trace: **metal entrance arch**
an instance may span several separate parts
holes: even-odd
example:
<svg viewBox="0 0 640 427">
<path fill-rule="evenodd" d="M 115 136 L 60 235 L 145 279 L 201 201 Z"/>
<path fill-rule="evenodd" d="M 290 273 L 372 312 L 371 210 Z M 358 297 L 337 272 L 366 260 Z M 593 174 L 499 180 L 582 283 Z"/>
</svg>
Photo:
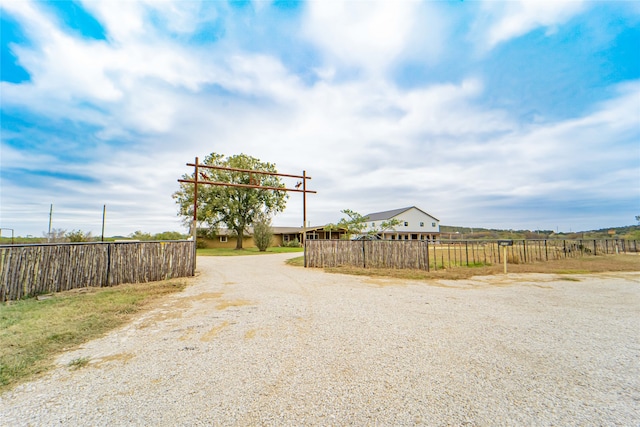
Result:
<svg viewBox="0 0 640 427">
<path fill-rule="evenodd" d="M 194 163 L 188 163 L 185 165 L 194 167 L 194 179 L 179 179 L 178 182 L 194 184 L 194 203 L 192 229 L 192 234 L 194 243 L 193 272 L 195 275 L 196 259 L 195 252 L 196 248 L 197 208 L 198 184 L 232 187 L 251 188 L 265 190 L 303 193 L 303 216 L 302 239 L 303 246 L 306 232 L 306 197 L 307 193 L 317 194 L 317 191 L 307 190 L 307 180 L 313 179 L 306 175 L 306 171 L 303 171 L 302 175 L 285 174 L 279 173 L 256 170 L 242 169 L 200 164 L 197 156 Z M 224 170 L 233 172 L 248 173 L 250 178 L 249 184 L 238 184 L 204 180 L 199 180 L 199 168 L 208 169 Z M 258 181 L 252 177 L 253 174 L 260 175 L 266 175 L 283 177 L 301 179 L 294 188 L 278 187 L 269 187 L 258 185 Z M 208 178 L 205 174 L 203 177 Z"/>
</svg>

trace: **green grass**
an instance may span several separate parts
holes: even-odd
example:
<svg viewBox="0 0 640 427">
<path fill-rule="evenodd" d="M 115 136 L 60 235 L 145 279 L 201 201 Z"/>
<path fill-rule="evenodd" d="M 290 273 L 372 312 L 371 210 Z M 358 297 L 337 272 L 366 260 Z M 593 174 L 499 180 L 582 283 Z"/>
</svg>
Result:
<svg viewBox="0 0 640 427">
<path fill-rule="evenodd" d="M 90 360 L 90 358 L 86 357 L 81 357 L 74 359 L 70 362 L 69 361 L 68 367 L 73 370 L 76 370 L 84 367 L 88 365 Z"/>
<path fill-rule="evenodd" d="M 258 248 L 252 247 L 254 248 L 247 248 L 239 250 L 228 248 L 217 248 L 197 249 L 197 256 L 233 256 L 256 255 L 280 253 L 288 253 L 303 252 L 303 248 L 279 247 L 269 247 L 266 252 L 260 252 Z"/>
<path fill-rule="evenodd" d="M 133 314 L 143 309 L 156 299 L 164 295 L 182 290 L 187 285 L 184 280 L 165 281 L 131 285 L 122 285 L 111 288 L 90 288 L 84 292 L 72 291 L 55 294 L 50 298 L 41 300 L 33 298 L 0 305 L 0 393 L 51 368 L 55 356 L 78 345 L 98 337 L 130 320 Z M 71 363 L 70 368 L 76 369 L 86 365 L 88 361 L 81 358 Z"/>
<path fill-rule="evenodd" d="M 291 258 L 287 260 L 286 259 L 286 264 L 299 267 L 304 267 L 304 256 L 298 256 L 300 257 Z"/>
</svg>

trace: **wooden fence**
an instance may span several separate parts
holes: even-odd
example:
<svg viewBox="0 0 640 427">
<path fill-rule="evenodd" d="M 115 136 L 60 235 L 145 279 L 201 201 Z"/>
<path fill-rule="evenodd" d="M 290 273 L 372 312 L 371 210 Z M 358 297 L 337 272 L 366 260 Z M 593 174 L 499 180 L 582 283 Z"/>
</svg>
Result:
<svg viewBox="0 0 640 427">
<path fill-rule="evenodd" d="M 193 275 L 195 263 L 195 249 L 192 241 L 155 241 L 148 242 L 69 243 L 59 244 L 15 245 L 0 246 L 0 301 L 17 300 L 29 296 L 90 286 L 97 287 L 112 286 L 125 283 L 140 283 Z"/>
<path fill-rule="evenodd" d="M 344 265 L 371 268 L 421 269 L 426 270 L 464 266 L 490 265 L 503 263 L 503 248 L 499 246 L 497 240 L 470 241 L 458 240 L 443 240 L 438 242 L 385 240 L 359 241 L 337 240 L 306 240 L 305 245 L 305 267 L 332 267 Z M 586 256 L 640 252 L 638 241 L 618 239 L 592 239 L 590 240 L 513 240 L 513 245 L 507 247 L 507 263 L 520 264 Z"/>
</svg>

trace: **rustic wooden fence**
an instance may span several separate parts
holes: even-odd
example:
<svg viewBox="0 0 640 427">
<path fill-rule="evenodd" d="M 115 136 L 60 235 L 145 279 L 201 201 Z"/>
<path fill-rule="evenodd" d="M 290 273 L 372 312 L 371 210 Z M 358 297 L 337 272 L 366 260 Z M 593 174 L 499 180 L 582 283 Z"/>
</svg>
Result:
<svg viewBox="0 0 640 427">
<path fill-rule="evenodd" d="M 393 268 L 402 269 L 406 268 L 427 270 L 460 266 L 490 265 L 503 263 L 503 248 L 499 246 L 497 240 L 468 241 L 460 240 L 444 240 L 436 242 L 416 241 L 395 241 L 391 240 L 377 241 L 319 240 L 306 240 L 305 245 L 305 266 L 313 267 L 355 266 L 369 268 Z M 565 240 L 513 240 L 513 246 L 507 246 L 507 263 L 520 264 L 587 256 L 640 252 L 638 241 L 617 239 Z"/>
<path fill-rule="evenodd" d="M 0 246 L 0 301 L 17 300 L 29 296 L 90 286 L 97 287 L 112 286 L 125 283 L 140 283 L 193 275 L 195 256 L 193 241 L 155 241 L 148 242 L 69 243 L 61 244 L 11 245 Z"/>
</svg>

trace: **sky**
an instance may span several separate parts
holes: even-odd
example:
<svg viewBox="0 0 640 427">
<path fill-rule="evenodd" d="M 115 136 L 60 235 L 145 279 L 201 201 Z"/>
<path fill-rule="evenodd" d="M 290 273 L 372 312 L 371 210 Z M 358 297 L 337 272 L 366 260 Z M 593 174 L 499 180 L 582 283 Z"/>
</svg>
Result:
<svg viewBox="0 0 640 427">
<path fill-rule="evenodd" d="M 0 228 L 14 230 L 15 234 L 41 236 L 47 231 L 52 204 L 52 228 L 101 233 L 102 215 L 106 205 L 105 235 L 128 235 L 137 230 L 153 233 L 172 230 L 186 232 L 172 196 L 182 175 L 193 171 L 185 165 L 212 152 L 231 155 L 243 153 L 277 165 L 279 173 L 310 175 L 307 217 L 312 226 L 339 221 L 345 208 L 365 214 L 415 205 L 438 219 L 442 225 L 528 230 L 580 231 L 635 224 L 640 211 L 640 2 L 628 1 L 281 1 L 54 1 L 0 0 L 1 60 L 0 107 Z M 301 226 L 303 201 L 300 193 L 290 193 L 286 210 L 273 219 L 274 226 Z"/>
</svg>

